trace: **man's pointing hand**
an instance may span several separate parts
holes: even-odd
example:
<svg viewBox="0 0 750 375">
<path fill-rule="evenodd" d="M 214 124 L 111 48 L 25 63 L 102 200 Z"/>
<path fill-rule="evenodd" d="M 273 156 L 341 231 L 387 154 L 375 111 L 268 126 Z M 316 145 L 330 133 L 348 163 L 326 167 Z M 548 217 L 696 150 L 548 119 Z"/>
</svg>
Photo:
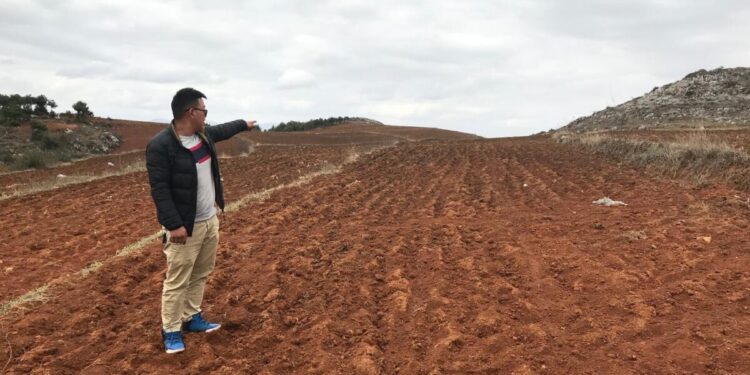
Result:
<svg viewBox="0 0 750 375">
<path fill-rule="evenodd" d="M 256 121 L 254 120 L 246 120 L 247 126 L 248 131 L 252 131 L 256 126 Z"/>
</svg>

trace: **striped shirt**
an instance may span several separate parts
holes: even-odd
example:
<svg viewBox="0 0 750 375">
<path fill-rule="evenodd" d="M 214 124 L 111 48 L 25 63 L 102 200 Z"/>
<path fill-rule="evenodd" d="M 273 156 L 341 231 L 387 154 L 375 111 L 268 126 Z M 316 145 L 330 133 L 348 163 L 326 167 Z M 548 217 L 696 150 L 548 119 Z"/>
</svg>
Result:
<svg viewBox="0 0 750 375">
<path fill-rule="evenodd" d="M 200 136 L 194 134 L 191 136 L 179 136 L 184 147 L 191 151 L 196 165 L 198 183 L 195 222 L 203 221 L 212 218 L 216 212 L 215 205 L 215 189 L 212 176 L 211 163 L 211 155 L 207 146 Z"/>
</svg>

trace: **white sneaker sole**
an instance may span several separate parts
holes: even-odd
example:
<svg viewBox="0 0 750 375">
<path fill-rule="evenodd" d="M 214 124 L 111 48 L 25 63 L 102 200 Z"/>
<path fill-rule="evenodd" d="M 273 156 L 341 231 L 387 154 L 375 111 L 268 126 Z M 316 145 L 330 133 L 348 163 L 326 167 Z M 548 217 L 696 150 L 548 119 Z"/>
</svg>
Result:
<svg viewBox="0 0 750 375">
<path fill-rule="evenodd" d="M 221 324 L 217 325 L 217 327 L 209 329 L 203 332 L 207 332 L 206 333 L 215 331 L 221 328 Z"/>
<path fill-rule="evenodd" d="M 170 349 L 166 350 L 167 355 L 168 354 L 172 354 L 182 352 L 184 351 L 184 348 L 180 349 Z"/>
</svg>

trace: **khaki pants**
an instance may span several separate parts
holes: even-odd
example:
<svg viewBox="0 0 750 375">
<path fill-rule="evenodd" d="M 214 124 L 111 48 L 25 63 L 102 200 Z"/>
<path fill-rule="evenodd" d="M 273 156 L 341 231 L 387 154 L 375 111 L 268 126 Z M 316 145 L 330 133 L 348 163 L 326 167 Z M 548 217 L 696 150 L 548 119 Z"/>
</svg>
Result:
<svg viewBox="0 0 750 375">
<path fill-rule="evenodd" d="M 208 276 L 214 268 L 216 252 L 219 236 L 219 218 L 215 215 L 207 220 L 195 223 L 192 235 L 188 237 L 185 244 L 179 244 L 171 243 L 167 231 L 167 240 L 163 250 L 167 259 L 167 272 L 163 285 L 161 314 L 162 318 L 162 329 L 166 332 L 180 331 L 182 322 L 201 311 L 200 307 L 203 297 L 206 281 Z"/>
</svg>

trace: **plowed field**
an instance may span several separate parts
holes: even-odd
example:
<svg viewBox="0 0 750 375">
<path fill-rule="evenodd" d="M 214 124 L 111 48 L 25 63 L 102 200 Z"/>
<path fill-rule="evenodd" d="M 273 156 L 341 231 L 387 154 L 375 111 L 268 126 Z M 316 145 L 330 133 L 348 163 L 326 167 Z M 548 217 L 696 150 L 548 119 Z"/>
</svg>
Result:
<svg viewBox="0 0 750 375">
<path fill-rule="evenodd" d="M 747 196 L 720 186 L 697 188 L 644 174 L 543 137 L 493 140 L 404 142 L 385 148 L 338 146 L 257 147 L 249 156 L 221 161 L 229 202 L 247 194 L 287 184 L 327 166 L 330 173 L 299 184 L 276 189 L 265 199 L 253 200 L 223 217 L 217 267 L 209 281 L 203 308 L 208 318 L 224 323 L 221 330 L 205 335 L 186 335 L 187 352 L 166 356 L 160 342 L 159 300 L 165 260 L 156 241 L 127 256 L 111 257 L 121 248 L 158 230 L 144 173 L 119 176 L 0 202 L 4 242 L 1 267 L 14 267 L 3 275 L 0 300 L 7 300 L 53 280 L 44 301 L 18 306 L 0 317 L 0 364 L 8 373 L 101 374 L 119 373 L 414 374 L 582 374 L 735 374 L 750 373 L 750 258 L 747 233 L 750 216 Z M 59 279 L 98 259 L 103 265 L 82 277 Z M 603 207 L 591 203 L 605 196 L 624 201 L 628 206 Z"/>
<path fill-rule="evenodd" d="M 4 302 L 67 274 L 77 272 L 87 265 L 111 257 L 124 247 L 160 230 L 150 196 L 146 171 L 105 178 L 88 183 L 78 184 L 22 197 L 0 201 L 0 225 L 4 230 L 4 249 L 0 258 L 3 276 L 0 280 L 0 302 Z M 349 154 L 357 152 L 357 148 L 325 147 L 314 148 L 299 146 L 281 153 L 277 150 L 261 147 L 248 158 L 225 159 L 222 163 L 222 173 L 228 202 L 253 192 L 292 182 L 302 175 L 313 172 L 325 166 L 342 163 Z"/>
</svg>

